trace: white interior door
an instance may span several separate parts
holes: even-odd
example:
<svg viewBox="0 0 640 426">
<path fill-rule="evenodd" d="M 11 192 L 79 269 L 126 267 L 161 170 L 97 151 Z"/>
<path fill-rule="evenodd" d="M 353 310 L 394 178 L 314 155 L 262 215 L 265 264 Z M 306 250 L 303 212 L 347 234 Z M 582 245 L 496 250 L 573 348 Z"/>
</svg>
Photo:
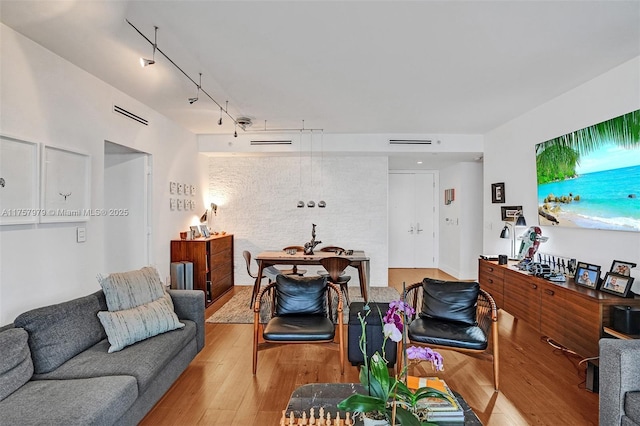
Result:
<svg viewBox="0 0 640 426">
<path fill-rule="evenodd" d="M 431 173 L 389 173 L 389 267 L 398 268 L 430 268 L 435 267 L 435 174 Z"/>
</svg>

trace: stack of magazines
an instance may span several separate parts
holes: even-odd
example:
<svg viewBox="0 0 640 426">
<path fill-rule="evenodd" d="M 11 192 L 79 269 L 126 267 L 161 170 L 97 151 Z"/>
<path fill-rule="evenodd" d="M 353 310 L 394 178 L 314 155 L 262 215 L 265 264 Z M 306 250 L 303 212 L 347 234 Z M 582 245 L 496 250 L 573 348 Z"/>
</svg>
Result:
<svg viewBox="0 0 640 426">
<path fill-rule="evenodd" d="M 433 388 L 445 393 L 450 397 L 450 401 L 438 398 L 424 398 L 418 402 L 418 407 L 421 411 L 420 416 L 423 421 L 436 422 L 464 422 L 464 412 L 457 399 L 444 380 L 434 377 L 425 378 L 421 377 L 407 376 L 407 386 L 414 390 L 425 386 Z"/>
</svg>

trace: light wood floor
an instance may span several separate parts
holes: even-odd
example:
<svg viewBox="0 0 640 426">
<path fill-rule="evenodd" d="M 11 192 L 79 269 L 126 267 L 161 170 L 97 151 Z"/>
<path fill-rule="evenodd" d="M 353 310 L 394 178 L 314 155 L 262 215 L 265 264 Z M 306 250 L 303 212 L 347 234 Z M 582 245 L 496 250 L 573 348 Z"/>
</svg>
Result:
<svg viewBox="0 0 640 426">
<path fill-rule="evenodd" d="M 280 346 L 260 353 L 257 376 L 253 377 L 251 370 L 252 324 L 212 324 L 206 323 L 206 345 L 187 369 L 143 421 L 142 425 L 200 425 L 248 426 L 276 425 L 292 391 L 300 385 L 317 382 L 358 382 L 358 371 L 347 362 L 344 376 L 340 375 L 337 352 L 321 346 L 307 345 Z M 493 392 L 491 363 L 449 351 L 441 351 L 445 361 L 445 371 L 439 374 L 454 389 L 462 395 L 485 425 L 598 425 L 598 395 L 584 389 L 584 364 L 580 365 L 578 358 L 564 354 L 545 343 L 539 334 L 501 310 L 500 315 L 500 392 Z M 431 269 L 397 269 L 389 271 L 389 285 L 401 290 L 403 281 L 408 285 L 428 276 L 443 279 L 452 279 L 442 272 Z M 231 292 L 207 309 L 207 317 L 232 297 Z"/>
</svg>

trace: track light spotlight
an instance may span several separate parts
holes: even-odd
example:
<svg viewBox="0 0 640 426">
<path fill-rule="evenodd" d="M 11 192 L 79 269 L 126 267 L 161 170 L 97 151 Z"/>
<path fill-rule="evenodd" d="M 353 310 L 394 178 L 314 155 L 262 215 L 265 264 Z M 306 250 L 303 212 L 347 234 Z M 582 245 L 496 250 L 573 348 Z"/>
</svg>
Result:
<svg viewBox="0 0 640 426">
<path fill-rule="evenodd" d="M 149 59 L 141 57 L 140 59 L 140 63 L 141 67 L 144 67 L 155 64 L 155 54 L 157 47 L 157 33 L 158 27 L 154 26 L 155 33 L 154 37 L 153 50 L 153 54 L 152 59 Z"/>
<path fill-rule="evenodd" d="M 196 97 L 189 98 L 188 100 L 190 104 L 192 104 L 199 100 L 199 96 L 201 85 L 202 77 L 202 73 L 199 73 L 200 79 L 199 78 L 199 83 L 197 86 L 197 92 Z"/>
<path fill-rule="evenodd" d="M 237 133 L 237 121 L 235 124 L 234 134 L 234 138 L 235 136 L 237 139 L 238 134 Z"/>
<path fill-rule="evenodd" d="M 218 121 L 218 125 L 222 125 L 222 114 L 223 110 L 221 106 L 220 108 L 220 117 Z"/>
</svg>

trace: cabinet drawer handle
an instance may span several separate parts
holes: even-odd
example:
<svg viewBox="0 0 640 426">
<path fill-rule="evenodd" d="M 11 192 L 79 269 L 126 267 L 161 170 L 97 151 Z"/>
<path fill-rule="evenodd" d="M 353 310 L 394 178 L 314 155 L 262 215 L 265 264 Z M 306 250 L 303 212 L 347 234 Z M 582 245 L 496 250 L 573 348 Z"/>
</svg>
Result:
<svg viewBox="0 0 640 426">
<path fill-rule="evenodd" d="M 549 289 L 545 289 L 545 293 L 552 296 L 556 293 L 554 291 Z"/>
<path fill-rule="evenodd" d="M 532 289 L 537 289 L 538 288 L 537 284 L 532 284 L 531 287 L 532 285 Z"/>
<path fill-rule="evenodd" d="M 492 267 L 488 267 L 488 271 L 491 272 L 495 271 L 494 270 L 494 268 Z"/>
<path fill-rule="evenodd" d="M 494 281 L 492 279 L 488 279 L 488 283 L 493 284 Z"/>
</svg>

